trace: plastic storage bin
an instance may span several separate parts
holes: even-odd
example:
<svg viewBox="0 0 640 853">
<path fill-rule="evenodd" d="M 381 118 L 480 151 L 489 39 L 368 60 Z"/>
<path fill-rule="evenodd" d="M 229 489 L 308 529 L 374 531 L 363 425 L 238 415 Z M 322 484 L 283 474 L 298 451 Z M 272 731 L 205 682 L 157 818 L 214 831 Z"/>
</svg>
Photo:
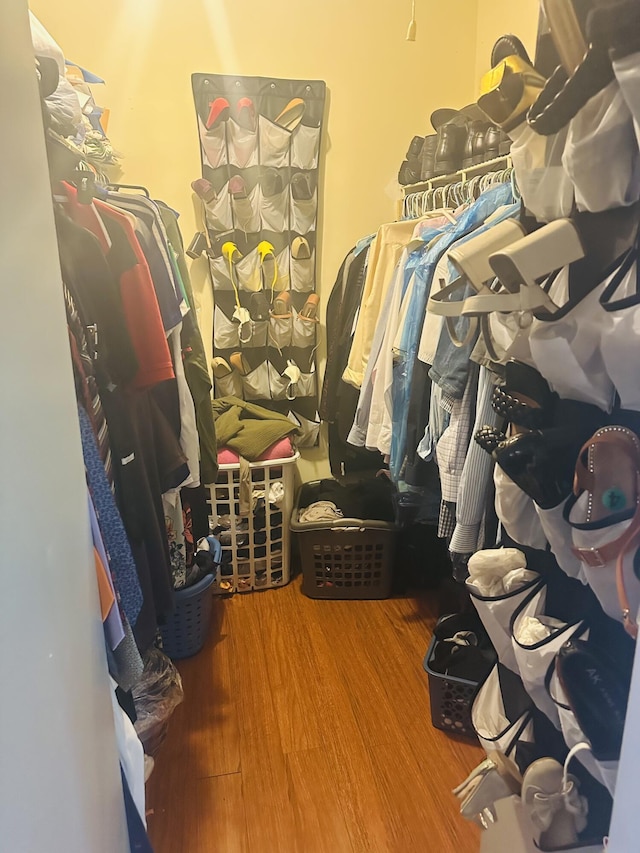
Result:
<svg viewBox="0 0 640 853">
<path fill-rule="evenodd" d="M 476 739 L 476 735 L 471 720 L 471 709 L 474 697 L 479 687 L 477 682 L 435 672 L 430 665 L 433 660 L 436 646 L 439 641 L 434 635 L 427 652 L 423 666 L 428 675 L 432 724 L 435 728 Z"/>
<path fill-rule="evenodd" d="M 174 592 L 174 611 L 164 625 L 160 626 L 164 651 L 171 659 L 183 659 L 197 654 L 204 646 L 210 626 L 212 606 L 212 588 L 215 578 L 211 573 L 194 586 Z"/>
<path fill-rule="evenodd" d="M 240 516 L 240 465 L 235 463 L 221 465 L 216 484 L 210 488 L 210 528 L 214 530 L 222 519 L 225 528 L 221 536 L 223 558 L 214 580 L 213 593 L 247 592 L 280 587 L 290 583 L 290 533 L 289 522 L 293 504 L 295 463 L 300 455 L 296 453 L 289 457 L 250 464 L 252 490 L 259 504 L 258 509 L 246 515 Z"/>
<path fill-rule="evenodd" d="M 396 525 L 390 522 L 347 518 L 334 521 L 303 523 L 298 521 L 301 490 L 292 515 L 291 529 L 298 537 L 303 576 L 302 591 L 307 597 L 318 599 L 387 599 L 391 593 L 396 540 Z"/>
</svg>

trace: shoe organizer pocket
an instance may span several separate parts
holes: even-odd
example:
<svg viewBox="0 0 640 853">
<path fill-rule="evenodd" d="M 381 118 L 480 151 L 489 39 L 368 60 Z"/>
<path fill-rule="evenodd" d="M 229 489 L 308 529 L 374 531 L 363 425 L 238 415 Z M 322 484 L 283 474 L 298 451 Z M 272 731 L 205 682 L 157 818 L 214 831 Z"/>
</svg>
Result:
<svg viewBox="0 0 640 853">
<path fill-rule="evenodd" d="M 239 324 L 230 320 L 227 316 L 217 304 L 214 308 L 214 326 L 213 330 L 214 348 L 216 351 L 221 350 L 233 349 L 239 347 Z"/>
<path fill-rule="evenodd" d="M 560 727 L 567 746 L 569 750 L 581 743 L 589 743 L 569 705 L 554 667 L 550 672 L 547 681 L 548 692 L 551 699 L 557 707 L 560 720 Z M 591 752 L 584 750 L 577 753 L 576 757 L 593 777 L 608 789 L 612 796 L 615 794 L 615 784 L 619 765 L 619 761 L 603 762 L 596 760 Z"/>
<path fill-rule="evenodd" d="M 589 496 L 585 493 L 577 500 L 569 499 L 575 503 L 568 515 L 571 522 L 571 533 L 573 545 L 577 548 L 586 550 L 594 554 L 590 564 L 580 562 L 586 580 L 596 596 L 604 612 L 612 619 L 623 622 L 622 606 L 618 595 L 617 582 L 617 558 L 613 557 L 609 561 L 600 560 L 598 549 L 619 539 L 625 534 L 633 520 L 622 521 L 605 527 L 596 528 L 595 524 L 584 524 L 577 526 L 575 518 L 586 518 L 586 506 Z M 634 620 L 640 605 L 640 582 L 634 570 L 640 556 L 637 547 L 633 547 L 625 554 L 623 562 L 623 577 L 625 590 L 629 601 L 632 618 Z"/>
<path fill-rule="evenodd" d="M 514 672 L 519 673 L 518 666 L 511 637 L 511 621 L 515 612 L 534 590 L 540 589 L 545 582 L 539 578 L 508 594 L 495 597 L 487 597 L 480 594 L 474 583 L 467 582 L 466 587 L 477 611 L 495 649 L 501 664 Z"/>
<path fill-rule="evenodd" d="M 228 154 L 230 164 L 242 169 L 258 165 L 258 133 L 244 128 L 237 124 L 234 119 L 229 119 L 227 123 L 228 127 Z"/>
<path fill-rule="evenodd" d="M 237 282 L 240 290 L 253 293 L 260 291 L 262 288 L 262 277 L 260 265 L 260 257 L 256 248 L 236 263 Z"/>
<path fill-rule="evenodd" d="M 301 373 L 300 378 L 293 388 L 296 397 L 299 398 L 311 397 L 315 396 L 317 392 L 316 381 L 316 373 L 314 371 L 309 373 Z"/>
<path fill-rule="evenodd" d="M 277 292 L 291 289 L 290 288 L 290 262 L 289 249 L 288 246 L 281 251 L 276 255 L 277 267 L 277 278 L 273 290 Z"/>
<path fill-rule="evenodd" d="M 290 230 L 304 236 L 308 233 L 316 229 L 317 207 L 317 190 L 316 188 L 311 199 L 301 200 L 296 200 L 291 195 L 291 201 Z"/>
<path fill-rule="evenodd" d="M 251 334 L 247 341 L 242 343 L 243 348 L 248 348 L 253 349 L 266 347 L 268 341 L 269 321 L 259 321 L 251 320 Z"/>
<path fill-rule="evenodd" d="M 231 373 L 223 377 L 215 377 L 216 397 L 234 396 L 241 399 L 243 395 L 242 383 L 240 374 L 233 369 Z"/>
<path fill-rule="evenodd" d="M 496 493 L 495 502 L 496 512 L 504 529 L 512 540 L 522 546 L 529 547 L 536 550 L 545 550 L 547 541 L 537 515 L 535 505 L 531 498 L 516 485 L 497 464 L 494 470 L 494 480 Z"/>
<path fill-rule="evenodd" d="M 259 205 L 260 191 L 260 186 L 258 184 L 244 197 L 232 197 L 232 207 L 234 226 L 237 230 L 241 230 L 246 234 L 259 232 L 261 228 L 261 222 Z"/>
<path fill-rule="evenodd" d="M 319 438 L 320 426 L 319 415 L 317 420 L 311 420 L 298 413 L 291 411 L 288 416 L 291 421 L 298 427 L 300 433 L 297 439 L 297 446 L 303 448 L 316 446 Z"/>
<path fill-rule="evenodd" d="M 481 745 L 490 756 L 492 752 L 499 751 L 508 756 L 512 756 L 519 742 L 534 743 L 534 735 L 531 704 L 517 676 L 497 664 L 477 693 L 471 708 L 471 721 Z"/>
<path fill-rule="evenodd" d="M 573 185 L 562 164 L 562 159 L 567 137 L 567 127 L 554 136 L 540 136 L 524 121 L 519 127 L 509 133 L 512 140 L 511 153 L 518 186 L 521 190 L 523 200 L 528 210 L 541 222 L 550 222 L 570 215 L 573 207 L 574 195 Z"/>
<path fill-rule="evenodd" d="M 270 166 L 278 168 L 290 166 L 291 131 L 283 128 L 261 115 L 259 121 L 260 164 L 264 166 Z"/>
<path fill-rule="evenodd" d="M 287 186 L 281 192 L 271 196 L 265 196 L 261 189 L 260 194 L 260 213 L 263 230 L 271 231 L 280 233 L 287 230 L 289 218 L 289 192 Z"/>
<path fill-rule="evenodd" d="M 300 292 L 313 292 L 315 284 L 315 249 L 310 258 L 297 260 L 291 257 L 291 286 L 293 290 Z"/>
<path fill-rule="evenodd" d="M 280 350 L 291 345 L 293 326 L 293 320 L 292 316 L 272 316 L 269 321 L 269 344 Z"/>
<path fill-rule="evenodd" d="M 532 591 L 515 612 L 511 624 L 511 633 L 516 660 L 523 683 L 532 700 L 557 728 L 561 728 L 557 707 L 550 697 L 545 685 L 549 670 L 554 666 L 556 656 L 562 646 L 572 638 L 588 638 L 588 628 L 584 622 L 567 623 L 545 616 L 547 587 L 543 585 L 540 589 Z M 540 621 L 550 630 L 549 636 L 541 640 L 537 640 L 534 633 Z"/>
<path fill-rule="evenodd" d="M 578 211 L 599 212 L 605 210 L 627 206 L 636 202 L 640 194 L 640 171 L 639 154 L 632 117 L 618 83 L 614 81 L 589 100 L 570 122 L 566 146 L 562 161 L 566 171 L 574 186 Z"/>
<path fill-rule="evenodd" d="M 319 127 L 311 127 L 300 124 L 292 134 L 291 149 L 291 166 L 299 169 L 310 170 L 317 168 L 320 142 L 320 135 L 321 131 Z"/>
<path fill-rule="evenodd" d="M 285 400 L 292 395 L 289 390 L 291 384 L 291 379 L 284 375 L 279 374 L 275 367 L 270 362 L 268 363 L 269 371 L 269 378 L 271 397 L 274 400 Z"/>
<path fill-rule="evenodd" d="M 220 256 L 210 261 L 211 274 L 214 291 L 232 291 L 233 287 L 231 279 L 231 272 L 228 259 L 222 256 Z M 234 280 L 237 282 L 237 270 L 233 269 Z"/>
<path fill-rule="evenodd" d="M 553 509 L 543 509 L 536 505 L 536 511 L 546 538 L 560 568 L 570 577 L 586 582 L 582 564 L 572 551 L 572 533 L 571 528 L 565 519 L 565 508 L 567 503 L 566 501 Z"/>
<path fill-rule="evenodd" d="M 316 343 L 316 339 L 318 322 L 316 320 L 308 319 L 299 314 L 294 312 L 293 323 L 292 345 L 301 348 L 315 347 Z"/>
<path fill-rule="evenodd" d="M 200 118 L 198 119 L 200 138 L 204 164 L 209 166 L 214 169 L 227 164 L 226 122 L 222 122 L 210 130 L 208 130 Z"/>
<path fill-rule="evenodd" d="M 242 383 L 245 400 L 262 400 L 271 399 L 270 384 L 270 363 L 265 361 L 260 364 L 259 366 L 242 377 Z"/>
<path fill-rule="evenodd" d="M 233 217 L 231 197 L 228 191 L 228 182 L 222 188 L 215 199 L 205 204 L 206 217 L 207 225 L 213 230 L 219 232 L 230 231 L 233 227 Z"/>
</svg>

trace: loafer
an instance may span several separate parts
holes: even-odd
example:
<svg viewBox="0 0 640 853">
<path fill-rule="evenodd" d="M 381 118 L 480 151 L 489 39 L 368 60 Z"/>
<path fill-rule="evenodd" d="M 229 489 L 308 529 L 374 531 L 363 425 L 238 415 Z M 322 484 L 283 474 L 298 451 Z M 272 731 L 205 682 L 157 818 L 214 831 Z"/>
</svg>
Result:
<svg viewBox="0 0 640 853">
<path fill-rule="evenodd" d="M 235 199 L 242 199 L 247 198 L 247 188 L 244 180 L 240 175 L 236 175 L 229 180 L 228 189 L 230 195 Z"/>
<path fill-rule="evenodd" d="M 590 742 L 594 757 L 600 761 L 614 761 L 619 759 L 622 744 L 630 685 L 631 673 L 622 671 L 616 661 L 599 648 L 592 647 L 586 641 L 572 640 L 561 648 L 556 660 L 556 669 L 567 700 L 583 732 Z"/>
<path fill-rule="evenodd" d="M 300 316 L 307 320 L 319 322 L 317 315 L 318 314 L 320 299 L 318 295 L 312 292 L 309 296 L 300 312 Z"/>
<path fill-rule="evenodd" d="M 311 249 L 308 240 L 304 237 L 299 236 L 292 241 L 291 248 L 291 254 L 294 260 L 307 260 L 311 258 Z"/>
<path fill-rule="evenodd" d="M 421 175 L 420 172 L 416 172 L 415 167 L 407 161 L 404 161 L 401 165 L 398 175 L 398 181 L 400 185 L 407 186 L 418 183 L 421 179 Z"/>
<path fill-rule="evenodd" d="M 295 172 L 291 178 L 291 192 L 293 199 L 302 201 L 312 199 L 315 189 L 313 177 L 310 173 L 300 172 Z"/>
<path fill-rule="evenodd" d="M 432 179 L 435 174 L 435 160 L 438 143 L 438 137 L 436 133 L 425 137 L 422 149 L 420 172 L 420 180 L 425 181 Z"/>
<path fill-rule="evenodd" d="M 220 97 L 212 101 L 209 106 L 209 112 L 206 124 L 207 129 L 211 129 L 218 124 L 227 121 L 230 115 L 230 103 L 226 98 Z"/>
<path fill-rule="evenodd" d="M 511 56 L 517 56 L 524 60 L 528 65 L 533 65 L 527 51 L 522 42 L 518 37 L 513 34 L 507 34 L 500 37 L 496 42 L 492 50 L 491 59 L 491 66 L 495 67 L 502 61 Z"/>
<path fill-rule="evenodd" d="M 438 131 L 438 142 L 435 159 L 435 171 L 437 175 L 454 173 L 459 170 L 462 165 L 465 144 L 467 135 L 466 126 L 451 122 L 442 126 Z"/>
<path fill-rule="evenodd" d="M 267 167 L 262 170 L 260 181 L 262 192 L 265 197 L 271 197 L 280 194 L 284 188 L 284 183 L 280 171 L 274 168 Z"/>
<path fill-rule="evenodd" d="M 201 178 L 192 182 L 191 185 L 193 191 L 200 199 L 206 203 L 213 201 L 216 197 L 216 193 L 212 184 L 206 178 Z"/>
<path fill-rule="evenodd" d="M 421 160 L 425 138 L 416 135 L 412 140 L 406 155 L 406 159 L 409 161 Z"/>
<path fill-rule="evenodd" d="M 249 97 L 244 97 L 239 100 L 236 107 L 236 122 L 243 128 L 254 133 L 257 126 L 257 115 L 254 102 Z"/>
<path fill-rule="evenodd" d="M 260 291 L 261 292 L 253 293 L 250 297 L 250 303 L 249 310 L 253 321 L 267 321 L 269 318 L 269 306 L 267 298 L 264 292 Z"/>
</svg>

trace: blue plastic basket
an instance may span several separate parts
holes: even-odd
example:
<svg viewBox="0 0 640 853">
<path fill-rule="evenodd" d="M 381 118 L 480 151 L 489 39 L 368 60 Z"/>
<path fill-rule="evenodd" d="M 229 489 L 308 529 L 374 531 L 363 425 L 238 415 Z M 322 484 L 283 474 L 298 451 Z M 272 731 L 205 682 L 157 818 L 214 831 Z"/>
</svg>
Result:
<svg viewBox="0 0 640 853">
<path fill-rule="evenodd" d="M 174 610 L 165 624 L 160 627 L 165 653 L 172 659 L 183 659 L 197 654 L 204 646 L 210 625 L 213 598 L 211 588 L 216 576 L 209 574 L 194 586 L 174 592 Z"/>
</svg>

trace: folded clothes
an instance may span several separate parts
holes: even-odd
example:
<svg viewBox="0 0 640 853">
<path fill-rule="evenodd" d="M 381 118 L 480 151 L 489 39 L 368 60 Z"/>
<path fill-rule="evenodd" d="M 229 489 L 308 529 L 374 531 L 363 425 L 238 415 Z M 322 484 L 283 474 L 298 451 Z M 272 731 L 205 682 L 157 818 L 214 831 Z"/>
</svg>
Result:
<svg viewBox="0 0 640 853">
<path fill-rule="evenodd" d="M 337 508 L 335 503 L 328 501 L 319 501 L 312 504 L 308 507 L 300 511 L 299 516 L 299 523 L 306 523 L 326 521 L 332 521 L 343 518 L 343 512 Z"/>
<path fill-rule="evenodd" d="M 302 488 L 298 506 L 303 509 L 321 501 L 330 501 L 348 518 L 394 522 L 395 514 L 393 501 L 394 485 L 386 478 L 377 477 L 343 486 L 339 482 L 329 479 L 305 484 Z"/>
</svg>

